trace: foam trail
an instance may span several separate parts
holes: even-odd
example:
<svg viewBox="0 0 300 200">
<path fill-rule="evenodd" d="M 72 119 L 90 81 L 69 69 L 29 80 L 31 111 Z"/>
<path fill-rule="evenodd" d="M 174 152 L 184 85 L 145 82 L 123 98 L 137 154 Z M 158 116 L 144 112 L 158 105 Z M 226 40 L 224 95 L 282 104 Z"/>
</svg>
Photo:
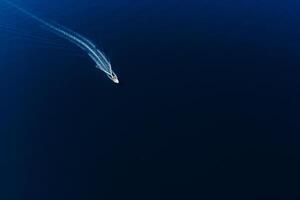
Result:
<svg viewBox="0 0 300 200">
<path fill-rule="evenodd" d="M 115 83 L 119 83 L 119 81 L 115 73 L 112 71 L 110 62 L 109 61 L 101 51 L 97 49 L 96 45 L 91 42 L 91 41 L 79 34 L 67 28 L 60 25 L 54 23 L 50 23 L 34 15 L 28 11 L 21 7 L 20 7 L 12 2 L 7 0 L 3 0 L 3 1 L 19 10 L 20 11 L 30 17 L 34 19 L 42 25 L 44 26 L 59 36 L 64 38 L 68 40 L 79 47 L 86 52 L 87 52 L 90 57 L 95 63 L 97 68 L 101 70 L 106 73 L 109 78 Z"/>
</svg>

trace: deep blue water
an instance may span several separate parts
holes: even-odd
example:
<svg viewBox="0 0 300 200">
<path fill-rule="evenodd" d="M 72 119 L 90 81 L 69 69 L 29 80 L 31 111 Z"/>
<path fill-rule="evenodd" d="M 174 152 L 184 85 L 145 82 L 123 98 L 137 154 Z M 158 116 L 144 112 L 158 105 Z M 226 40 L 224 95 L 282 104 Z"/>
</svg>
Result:
<svg viewBox="0 0 300 200">
<path fill-rule="evenodd" d="M 44 19 L 52 20 L 81 33 L 97 43 L 110 58 L 114 71 L 118 74 L 121 84 L 116 86 L 101 72 L 97 70 L 87 56 L 71 44 L 44 30 L 35 22 L 13 9 L 7 11 L 2 15 L 0 24 L 10 25 L 24 34 L 38 33 L 42 38 L 56 40 L 67 48 L 76 50 L 69 52 L 21 39 L 15 40 L 13 35 L 0 33 L 0 86 L 1 90 L 0 119 L 0 199 L 6 200 L 117 199 L 293 199 L 299 198 L 300 162 L 300 122 L 300 32 L 300 1 L 256 1 L 250 0 L 228 1 L 193 0 L 189 1 L 175 0 L 156 1 L 150 0 L 50 1 L 46 0 L 14 1 Z"/>
</svg>

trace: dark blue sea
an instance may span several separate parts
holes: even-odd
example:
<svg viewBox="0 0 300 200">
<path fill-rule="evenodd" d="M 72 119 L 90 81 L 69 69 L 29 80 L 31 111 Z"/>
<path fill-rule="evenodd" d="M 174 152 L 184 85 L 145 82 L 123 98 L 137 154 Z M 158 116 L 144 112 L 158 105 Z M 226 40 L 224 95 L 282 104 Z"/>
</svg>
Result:
<svg viewBox="0 0 300 200">
<path fill-rule="evenodd" d="M 95 68 L 93 61 L 77 46 L 45 29 L 35 20 L 25 15 L 1 0 L 0 7 L 0 200 L 117 200 L 218 199 L 300 199 L 300 17 L 300 1 L 292 0 L 283 1 L 275 0 L 189 0 L 52 0 L 14 0 L 15 3 L 47 21 L 57 23 L 75 31 L 95 42 L 111 61 L 113 70 L 119 76 L 120 84 L 115 84 L 102 72 Z"/>
</svg>

